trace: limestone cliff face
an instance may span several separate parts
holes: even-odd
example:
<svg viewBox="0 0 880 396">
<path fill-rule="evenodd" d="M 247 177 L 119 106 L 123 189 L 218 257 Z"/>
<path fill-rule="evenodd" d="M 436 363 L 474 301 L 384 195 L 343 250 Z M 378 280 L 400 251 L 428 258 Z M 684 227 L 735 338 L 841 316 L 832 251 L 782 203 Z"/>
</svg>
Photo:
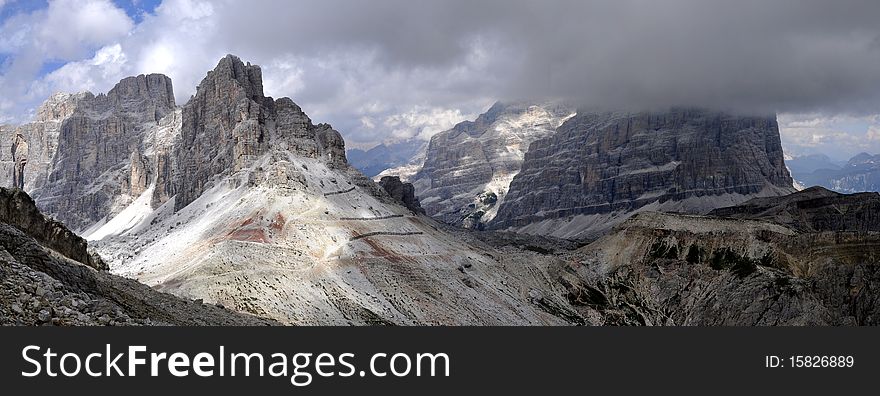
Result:
<svg viewBox="0 0 880 396">
<path fill-rule="evenodd" d="M 124 79 L 105 95 L 94 96 L 89 94 L 80 102 L 73 114 L 63 121 L 58 141 L 58 148 L 46 186 L 33 192 L 41 209 L 59 219 L 73 229 L 80 230 L 102 220 L 144 190 L 145 180 L 131 180 L 132 176 L 142 178 L 146 165 L 141 154 L 144 149 L 144 138 L 158 123 L 162 118 L 173 111 L 175 106 L 170 78 L 155 74 Z M 135 169 L 131 169 L 133 159 L 135 163 Z"/>
<path fill-rule="evenodd" d="M 59 93 L 52 96 L 42 105 L 38 109 L 32 122 L 19 126 L 0 126 L 0 186 L 21 188 L 27 191 L 32 191 L 45 185 L 49 174 L 53 168 L 55 155 L 58 148 L 58 140 L 63 121 L 70 117 L 80 102 L 86 97 L 86 93 L 76 94 L 69 94 Z"/>
<path fill-rule="evenodd" d="M 2 185 L 16 186 L 30 193 L 44 212 L 60 220 L 72 229 L 81 230 L 111 215 L 145 190 L 151 165 L 144 155 L 146 148 L 145 139 L 161 120 L 175 109 L 171 79 L 163 75 L 153 74 L 125 78 L 106 94 L 56 94 L 38 110 L 35 121 L 2 134 L 12 135 L 9 153 L 0 158 L 4 171 Z"/>
<path fill-rule="evenodd" d="M 151 199 L 151 207 L 156 208 L 170 199 L 173 193 L 172 176 L 172 155 L 175 145 L 180 143 L 181 139 L 182 119 L 182 108 L 177 108 L 174 112 L 164 117 L 151 135 L 146 138 L 145 145 L 149 146 L 146 164 L 150 180 L 154 187 Z"/>
<path fill-rule="evenodd" d="M 574 115 L 574 109 L 562 103 L 528 103 L 524 102 L 506 103 L 498 102 L 475 120 L 460 123 L 452 129 L 433 136 L 427 150 L 423 166 L 411 180 L 427 214 L 447 223 L 472 228 L 480 228 L 494 216 L 499 205 L 505 198 L 510 182 L 520 170 L 524 155 L 531 142 L 550 135 L 566 119 Z"/>
<path fill-rule="evenodd" d="M 199 86 L 195 95 L 183 108 L 180 140 L 166 158 L 160 159 L 157 184 L 170 186 L 170 191 L 165 191 L 163 197 L 155 197 L 155 201 L 161 202 L 176 194 L 175 209 L 183 208 L 198 197 L 218 179 L 249 167 L 270 149 L 288 150 L 309 158 L 320 158 L 332 166 L 346 166 L 344 144 L 340 134 L 325 124 L 314 125 L 301 108 L 288 98 L 275 100 L 264 96 L 260 66 L 244 64 L 238 57 L 230 55 L 222 59 L 214 70 L 209 72 Z"/>
<path fill-rule="evenodd" d="M 11 149 L 12 155 L 13 177 L 12 175 L 13 184 L 12 182 L 13 187 L 20 189 L 24 189 L 24 167 L 27 165 L 29 149 L 29 145 L 24 137 L 20 134 L 16 134 L 13 140 Z"/>
<path fill-rule="evenodd" d="M 148 163 L 139 150 L 136 150 L 131 152 L 128 183 L 128 189 L 133 196 L 138 196 L 144 192 L 147 188 L 149 183 Z"/>
<path fill-rule="evenodd" d="M 564 228 L 567 237 L 582 235 L 577 221 L 570 221 L 577 216 L 601 216 L 609 214 L 626 214 L 644 208 L 702 213 L 718 207 L 732 205 L 759 195 L 779 195 L 794 191 L 791 178 L 784 164 L 776 117 L 746 117 L 693 109 L 675 109 L 664 113 L 591 113 L 579 114 L 562 125 L 555 134 L 531 144 L 519 173 L 510 184 L 510 190 L 491 226 L 496 229 L 523 228 L 527 231 L 553 235 Z M 605 217 L 600 225 L 584 223 L 584 227 L 608 227 L 614 223 Z M 541 222 L 540 229 L 530 227 Z"/>
</svg>

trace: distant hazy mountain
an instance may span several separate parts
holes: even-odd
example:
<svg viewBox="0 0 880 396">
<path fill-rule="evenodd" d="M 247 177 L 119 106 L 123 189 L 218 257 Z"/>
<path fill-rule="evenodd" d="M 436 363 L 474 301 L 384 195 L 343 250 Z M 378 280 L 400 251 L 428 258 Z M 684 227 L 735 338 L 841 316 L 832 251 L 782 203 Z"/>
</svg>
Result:
<svg viewBox="0 0 880 396">
<path fill-rule="evenodd" d="M 424 150 L 428 143 L 428 141 L 412 138 L 407 140 L 399 142 L 387 144 L 381 144 L 368 150 L 354 149 L 347 150 L 347 156 L 349 163 L 369 177 L 375 176 L 387 169 L 409 164 L 418 154 Z"/>
<path fill-rule="evenodd" d="M 855 156 L 844 164 L 839 164 L 832 161 L 826 156 L 822 154 L 798 157 L 786 162 L 794 179 L 804 187 L 821 186 L 838 192 L 849 193 L 872 191 L 880 191 L 880 155 L 873 155 L 866 153 L 862 153 Z"/>
<path fill-rule="evenodd" d="M 821 169 L 838 170 L 845 164 L 839 161 L 835 161 L 823 154 L 813 154 L 809 155 L 799 156 L 786 160 L 786 164 L 793 174 L 806 174 L 814 172 Z"/>
</svg>

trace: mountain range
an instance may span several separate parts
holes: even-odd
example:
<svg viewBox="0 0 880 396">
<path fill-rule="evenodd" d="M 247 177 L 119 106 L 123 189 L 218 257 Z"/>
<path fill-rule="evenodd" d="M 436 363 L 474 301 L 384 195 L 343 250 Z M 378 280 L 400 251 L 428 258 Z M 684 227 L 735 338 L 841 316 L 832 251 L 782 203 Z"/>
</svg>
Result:
<svg viewBox="0 0 880 396">
<path fill-rule="evenodd" d="M 393 143 L 382 143 L 367 150 L 357 149 L 348 149 L 346 152 L 349 163 L 369 177 L 375 177 L 385 170 L 410 165 L 415 165 L 420 163 L 423 159 L 428 142 L 415 138 L 408 139 Z"/>
<path fill-rule="evenodd" d="M 819 188 L 796 192 L 784 162 L 775 116 L 736 115 L 701 109 L 673 109 L 663 112 L 600 112 L 580 110 L 562 102 L 499 102 L 480 117 L 434 136 L 425 148 L 423 161 L 409 159 L 402 166 L 412 172 L 393 177 L 394 168 L 377 174 L 378 183 L 351 165 L 342 136 L 328 124 L 314 123 L 292 99 L 265 97 L 261 69 L 229 54 L 206 75 L 187 104 L 176 105 L 170 78 L 156 74 L 125 78 L 106 94 L 58 94 L 46 101 L 32 123 L 0 129 L 3 143 L 0 172 L 0 197 L 0 260 L 10 292 L 0 296 L 0 310 L 15 323 L 91 324 L 578 325 L 679 325 L 876 324 L 878 235 L 874 219 L 880 194 L 842 195 Z M 74 297 L 89 307 L 108 307 L 71 310 Z"/>
<path fill-rule="evenodd" d="M 715 208 L 742 203 L 753 197 L 782 195 L 796 191 L 785 164 L 776 119 L 772 116 L 745 116 L 698 109 L 674 109 L 664 112 L 600 112 L 578 109 L 564 103 L 498 102 L 473 122 L 467 121 L 432 137 L 421 165 L 384 170 L 380 175 L 400 174 L 403 179 L 411 181 L 426 213 L 445 223 L 472 229 L 506 230 L 553 237 L 588 240 L 598 237 L 636 212 L 648 210 L 704 214 Z"/>
<path fill-rule="evenodd" d="M 860 153 L 846 162 L 836 162 L 824 155 L 818 154 L 796 157 L 786 161 L 794 179 L 801 185 L 805 187 L 814 186 L 821 186 L 841 193 L 873 192 L 880 191 L 880 155 L 873 155 L 866 153 Z"/>
</svg>

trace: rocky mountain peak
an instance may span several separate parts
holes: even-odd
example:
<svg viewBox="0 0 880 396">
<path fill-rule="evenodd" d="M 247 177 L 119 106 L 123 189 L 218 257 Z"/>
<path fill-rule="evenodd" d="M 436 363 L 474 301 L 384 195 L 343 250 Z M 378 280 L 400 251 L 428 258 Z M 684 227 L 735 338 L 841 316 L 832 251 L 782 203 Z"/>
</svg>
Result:
<svg viewBox="0 0 880 396">
<path fill-rule="evenodd" d="M 853 157 L 848 161 L 847 166 L 857 166 L 867 164 L 880 163 L 880 156 L 875 156 L 868 153 L 863 152 Z"/>
<path fill-rule="evenodd" d="M 175 111 L 175 103 L 171 79 L 161 74 L 148 74 L 123 79 L 107 93 L 97 95 L 87 92 L 75 94 L 54 94 L 38 110 L 34 121 L 11 130 L 0 131 L 4 142 L 11 143 L 0 152 L 0 185 L 19 187 L 31 194 L 42 211 L 56 218 L 72 229 L 81 230 L 113 214 L 132 200 L 131 196 L 143 191 L 151 162 L 144 154 L 149 143 L 147 137 L 163 117 Z"/>
<path fill-rule="evenodd" d="M 321 159 L 331 166 L 347 166 L 342 136 L 326 124 L 314 125 L 298 105 L 288 98 L 274 100 L 263 95 L 262 73 L 259 66 L 244 63 L 237 56 L 229 55 L 221 59 L 214 71 L 210 71 L 198 86 L 196 94 L 182 109 L 181 143 L 173 147 L 171 171 L 158 173 L 159 184 L 172 179 L 172 195 L 176 194 L 175 208 L 179 210 L 201 195 L 217 179 L 242 171 L 246 171 L 272 150 L 286 151 L 304 157 Z"/>
<path fill-rule="evenodd" d="M 91 96 L 88 92 L 74 93 L 66 93 L 58 92 L 49 97 L 37 110 L 34 120 L 36 122 L 41 122 L 60 121 L 71 116 L 76 109 L 78 103 L 86 97 Z"/>
<path fill-rule="evenodd" d="M 171 78 L 161 74 L 149 74 L 124 78 L 111 89 L 106 95 L 109 101 L 115 106 L 124 111 L 132 111 L 137 112 L 147 106 L 155 108 L 155 121 L 159 120 L 176 107 Z"/>
<path fill-rule="evenodd" d="M 204 94 L 210 93 L 205 89 L 201 89 L 203 84 L 207 83 L 216 87 L 227 87 L 231 84 L 236 84 L 243 90 L 247 97 L 255 101 L 261 101 L 264 96 L 263 89 L 262 74 L 260 66 L 244 63 L 241 59 L 234 55 L 229 54 L 220 60 L 215 68 L 209 72 L 207 76 L 199 86 L 199 90 Z"/>
</svg>

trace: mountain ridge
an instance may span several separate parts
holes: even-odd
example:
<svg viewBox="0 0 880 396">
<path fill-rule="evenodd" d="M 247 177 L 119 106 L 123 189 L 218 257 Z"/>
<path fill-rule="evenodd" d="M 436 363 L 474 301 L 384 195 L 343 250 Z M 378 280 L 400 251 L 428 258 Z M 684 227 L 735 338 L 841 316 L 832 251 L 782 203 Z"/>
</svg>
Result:
<svg viewBox="0 0 880 396">
<path fill-rule="evenodd" d="M 228 55 L 203 79 L 191 101 L 158 114 L 151 101 L 127 100 L 136 114 L 114 116 L 122 130 L 111 161 L 96 166 L 87 155 L 78 157 L 85 164 L 66 162 L 52 174 L 87 165 L 101 169 L 119 183 L 94 183 L 115 205 L 81 233 L 115 275 L 72 267 L 114 290 L 111 297 L 129 304 L 132 293 L 167 301 L 159 291 L 224 307 L 284 324 L 325 325 L 658 325 L 876 324 L 874 295 L 851 290 L 871 290 L 878 282 L 875 259 L 879 241 L 860 213 L 871 213 L 873 199 L 812 191 L 772 198 L 790 190 L 774 120 L 768 117 L 742 118 L 693 109 L 660 114 L 571 114 L 565 105 L 551 110 L 534 104 L 495 104 L 485 116 L 460 125 L 436 140 L 461 139 L 461 145 L 444 155 L 438 146 L 425 159 L 441 172 L 429 178 L 435 186 L 449 187 L 460 181 L 474 184 L 455 193 L 464 205 L 453 202 L 454 225 L 441 223 L 420 213 L 438 200 L 418 201 L 419 179 L 413 186 L 391 176 L 375 183 L 348 163 L 341 135 L 326 124 L 314 124 L 291 99 L 264 97 L 260 68 Z M 547 165 L 598 177 L 571 178 L 589 200 L 638 209 L 604 221 L 605 234 L 591 243 L 575 243 L 548 236 L 462 229 L 461 219 L 493 206 L 499 221 L 506 221 L 507 205 L 523 204 L 524 186 L 539 192 L 570 172 L 544 172 Z M 20 229 L 0 228 L 15 262 L 0 254 L 15 279 L 40 279 L 21 265 Z M 673 203 L 696 197 L 700 214 L 656 213 L 653 205 L 634 206 L 632 197 L 659 200 L 665 193 Z M 239 316 L 173 318 L 189 312 L 174 302 L 160 322 L 239 323 Z M 134 316 L 118 314 L 64 323 L 150 324 L 130 318 L 162 314 L 150 304 Z M 461 159 L 460 152 L 488 152 L 503 160 L 455 170 L 438 164 Z M 73 188 L 69 216 L 87 226 L 94 205 Z M 484 194 L 497 169 L 514 172 L 503 199 Z M 542 208 L 570 206 L 571 199 L 535 200 L 519 214 L 540 215 Z M 846 222 L 826 222 L 834 208 L 846 206 Z M 738 196 L 717 200 L 709 186 Z M 101 134 L 112 124 L 86 119 Z M 563 217 L 554 217 L 553 231 L 566 231 Z M 706 216 L 703 212 L 726 204 L 738 205 Z M 787 221 L 791 219 L 812 219 L 809 228 Z M 41 311 L 12 315 L 32 320 Z M 12 306 L 0 304 L 0 310 L 17 312 Z M 769 184 L 771 197 L 759 198 Z M 691 160 L 696 166 L 676 171 Z M 831 231 L 814 225 L 832 224 Z M 78 135 L 59 133 L 61 139 Z"/>
</svg>

